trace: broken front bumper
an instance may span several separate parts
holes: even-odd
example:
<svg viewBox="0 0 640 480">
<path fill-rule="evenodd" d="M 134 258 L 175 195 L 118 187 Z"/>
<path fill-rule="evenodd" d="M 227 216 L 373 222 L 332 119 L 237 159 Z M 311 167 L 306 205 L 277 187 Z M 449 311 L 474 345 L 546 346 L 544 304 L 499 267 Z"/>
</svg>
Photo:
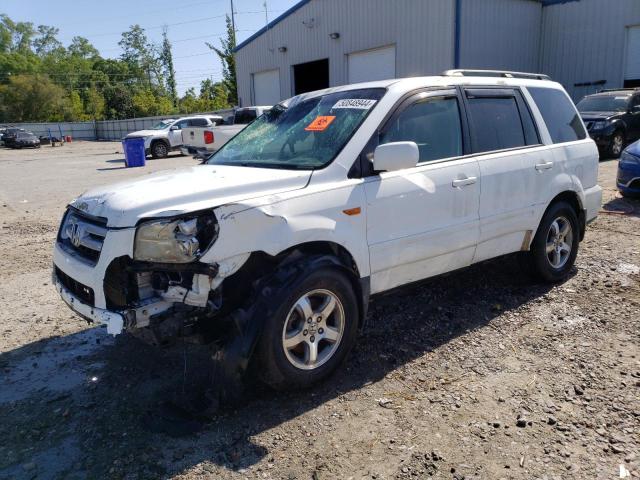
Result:
<svg viewBox="0 0 640 480">
<path fill-rule="evenodd" d="M 107 332 L 113 335 L 117 335 L 122 332 L 124 325 L 124 318 L 122 314 L 99 308 L 94 307 L 84 303 L 68 289 L 62 284 L 54 272 L 53 277 L 53 281 L 56 289 L 65 303 L 75 312 L 88 321 L 98 324 L 103 324 L 107 326 Z"/>
</svg>

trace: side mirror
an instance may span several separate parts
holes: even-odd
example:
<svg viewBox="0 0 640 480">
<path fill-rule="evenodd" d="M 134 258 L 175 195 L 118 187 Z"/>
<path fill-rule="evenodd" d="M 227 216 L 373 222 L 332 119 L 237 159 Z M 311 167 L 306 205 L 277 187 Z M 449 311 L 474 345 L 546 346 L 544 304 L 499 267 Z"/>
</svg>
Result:
<svg viewBox="0 0 640 480">
<path fill-rule="evenodd" d="M 640 105 L 635 105 L 629 109 L 629 113 L 631 113 L 635 114 L 640 113 Z"/>
<path fill-rule="evenodd" d="M 415 167 L 419 160 L 419 150 L 416 142 L 404 141 L 390 143 L 378 146 L 375 150 L 373 160 L 373 167 L 375 171 L 395 171 Z"/>
<path fill-rule="evenodd" d="M 175 131 L 180 130 L 180 127 L 177 125 L 172 125 L 170 128 L 171 131 Z"/>
</svg>

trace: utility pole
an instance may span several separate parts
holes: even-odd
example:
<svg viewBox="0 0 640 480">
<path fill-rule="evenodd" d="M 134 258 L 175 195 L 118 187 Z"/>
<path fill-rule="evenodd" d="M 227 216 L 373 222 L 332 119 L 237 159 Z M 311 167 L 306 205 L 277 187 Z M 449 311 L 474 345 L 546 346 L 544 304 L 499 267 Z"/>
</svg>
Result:
<svg viewBox="0 0 640 480">
<path fill-rule="evenodd" d="M 234 38 L 234 45 L 235 43 L 236 31 L 235 22 L 235 18 L 234 5 L 233 0 L 230 0 L 231 8 L 231 14 L 232 26 Z"/>
</svg>

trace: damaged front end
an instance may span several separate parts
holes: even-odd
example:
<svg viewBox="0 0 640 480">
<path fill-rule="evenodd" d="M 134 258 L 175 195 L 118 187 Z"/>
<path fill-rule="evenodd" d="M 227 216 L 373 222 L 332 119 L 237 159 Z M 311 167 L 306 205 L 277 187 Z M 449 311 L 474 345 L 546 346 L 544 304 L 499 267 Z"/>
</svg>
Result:
<svg viewBox="0 0 640 480">
<path fill-rule="evenodd" d="M 201 262 L 201 258 L 217 240 L 219 228 L 217 220 L 212 210 L 191 213 L 174 217 L 143 220 L 134 229 L 108 229 L 106 219 L 91 217 L 71 207 L 63 220 L 57 240 L 57 263 L 54 267 L 54 282 L 63 299 L 72 309 L 90 322 L 106 324 L 109 334 L 119 334 L 124 329 L 151 344 L 168 345 L 178 338 L 200 343 L 212 343 L 225 336 L 229 326 L 223 315 L 222 282 L 240 268 L 250 254 L 241 255 L 219 262 Z M 126 233 L 129 239 L 128 248 L 121 241 Z M 87 284 L 83 283 L 85 278 L 91 279 Z"/>
</svg>

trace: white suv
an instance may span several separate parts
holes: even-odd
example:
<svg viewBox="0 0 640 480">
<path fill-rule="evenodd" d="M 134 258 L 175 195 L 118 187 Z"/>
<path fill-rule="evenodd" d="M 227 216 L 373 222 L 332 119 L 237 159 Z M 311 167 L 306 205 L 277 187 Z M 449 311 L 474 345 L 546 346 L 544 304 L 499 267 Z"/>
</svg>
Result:
<svg viewBox="0 0 640 480">
<path fill-rule="evenodd" d="M 595 218 L 601 203 L 601 188 L 597 185 L 598 153 L 569 97 L 561 86 L 542 75 L 501 72 L 449 71 L 440 76 L 383 81 L 345 86 L 299 95 L 277 106 L 247 127 L 202 165 L 91 190 L 72 202 L 64 217 L 54 251 L 54 280 L 63 299 L 86 320 L 106 324 L 108 333 L 119 334 L 123 329 L 160 345 L 181 337 L 218 346 L 235 373 L 252 364 L 266 382 L 277 388 L 304 387 L 324 377 L 340 365 L 364 324 L 370 295 L 506 254 L 522 251 L 541 280 L 559 282 L 571 271 L 587 223 Z"/>
</svg>

